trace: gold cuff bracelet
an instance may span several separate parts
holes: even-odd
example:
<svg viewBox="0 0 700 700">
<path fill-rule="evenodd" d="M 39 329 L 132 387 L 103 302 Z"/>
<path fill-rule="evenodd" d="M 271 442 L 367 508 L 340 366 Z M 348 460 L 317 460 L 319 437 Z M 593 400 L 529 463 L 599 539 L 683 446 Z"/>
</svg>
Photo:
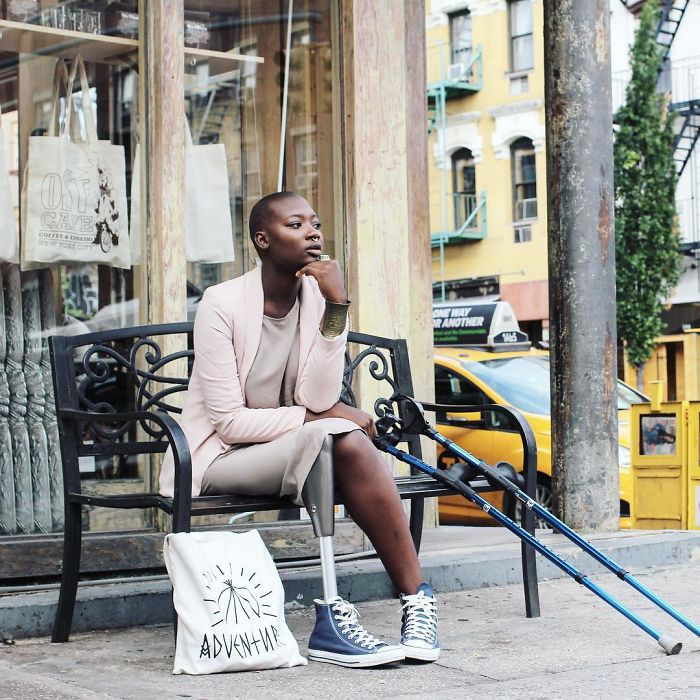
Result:
<svg viewBox="0 0 700 700">
<path fill-rule="evenodd" d="M 321 328 L 321 334 L 327 339 L 331 340 L 342 334 L 345 329 L 350 302 L 344 303 L 338 303 L 327 301 L 325 303 L 325 311 Z"/>
</svg>

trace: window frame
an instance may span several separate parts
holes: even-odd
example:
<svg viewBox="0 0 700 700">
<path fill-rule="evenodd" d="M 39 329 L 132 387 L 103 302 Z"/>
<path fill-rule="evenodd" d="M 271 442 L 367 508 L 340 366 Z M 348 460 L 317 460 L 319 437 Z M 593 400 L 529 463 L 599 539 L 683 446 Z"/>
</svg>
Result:
<svg viewBox="0 0 700 700">
<path fill-rule="evenodd" d="M 473 46 L 473 24 L 470 10 L 465 8 L 448 14 L 449 30 L 449 50 L 450 64 L 459 64 L 466 65 L 470 62 Z M 469 29 L 469 45 L 464 47 L 455 48 L 455 31 L 457 22 L 458 22 L 468 17 Z"/>
<path fill-rule="evenodd" d="M 476 188 L 476 170 L 474 157 L 472 152 L 469 148 L 461 147 L 452 153 L 451 158 L 452 187 L 453 199 L 453 208 L 454 224 L 455 230 L 459 229 L 465 223 L 472 211 L 468 200 L 464 200 L 463 207 L 460 195 L 472 195 L 471 207 L 475 208 L 477 191 Z M 473 191 L 469 191 L 460 186 L 464 179 L 463 176 L 464 171 L 469 168 L 473 169 Z M 459 162 L 465 162 L 464 166 L 459 166 Z"/>
<path fill-rule="evenodd" d="M 512 199 L 512 211 L 513 221 L 517 223 L 524 222 L 533 221 L 537 219 L 537 184 L 536 161 L 536 154 L 532 139 L 525 137 L 520 137 L 511 143 L 510 148 Z M 518 153 L 523 151 L 531 151 L 533 159 L 533 168 L 534 178 L 531 180 L 518 180 L 518 170 L 517 161 Z M 526 217 L 518 217 L 518 203 L 534 200 L 535 206 L 534 216 Z M 521 199 L 518 198 L 518 187 L 528 187 L 530 185 L 534 185 L 534 197 L 525 197 Z"/>
<path fill-rule="evenodd" d="M 532 13 L 532 0 L 508 0 L 508 18 L 509 56 L 509 69 L 510 73 L 516 74 L 528 72 L 534 70 L 534 31 Z M 521 3 L 527 3 L 530 13 L 530 31 L 520 34 L 514 34 L 513 29 L 513 19 L 516 6 Z M 514 48 L 516 41 L 527 37 L 530 37 L 530 48 L 529 65 L 523 66 L 515 66 L 515 57 L 516 53 Z"/>
</svg>

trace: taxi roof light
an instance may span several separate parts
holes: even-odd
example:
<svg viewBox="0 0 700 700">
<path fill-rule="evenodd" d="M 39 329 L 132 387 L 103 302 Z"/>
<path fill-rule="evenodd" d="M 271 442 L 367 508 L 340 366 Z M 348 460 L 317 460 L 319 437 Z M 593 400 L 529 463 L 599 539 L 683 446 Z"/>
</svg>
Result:
<svg viewBox="0 0 700 700">
<path fill-rule="evenodd" d="M 514 312 L 509 302 L 503 301 L 484 303 L 472 303 L 468 301 L 436 302 L 433 307 L 434 342 L 436 346 L 478 347 L 497 352 L 527 349 L 531 346 L 527 335 L 521 331 Z"/>
</svg>

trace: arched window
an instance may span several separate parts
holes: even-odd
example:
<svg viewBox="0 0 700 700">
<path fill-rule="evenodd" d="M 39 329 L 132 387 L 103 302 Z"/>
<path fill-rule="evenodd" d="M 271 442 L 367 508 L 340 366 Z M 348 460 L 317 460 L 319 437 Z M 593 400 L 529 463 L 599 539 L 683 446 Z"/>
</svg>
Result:
<svg viewBox="0 0 700 700">
<path fill-rule="evenodd" d="M 455 229 L 460 229 L 472 213 L 476 207 L 476 183 L 474 159 L 470 150 L 466 148 L 460 148 L 452 154 L 452 174 Z"/>
<path fill-rule="evenodd" d="M 511 145 L 512 180 L 513 200 L 513 217 L 514 221 L 533 219 L 537 217 L 537 199 L 535 154 L 532 141 L 527 138 L 520 138 Z"/>
</svg>

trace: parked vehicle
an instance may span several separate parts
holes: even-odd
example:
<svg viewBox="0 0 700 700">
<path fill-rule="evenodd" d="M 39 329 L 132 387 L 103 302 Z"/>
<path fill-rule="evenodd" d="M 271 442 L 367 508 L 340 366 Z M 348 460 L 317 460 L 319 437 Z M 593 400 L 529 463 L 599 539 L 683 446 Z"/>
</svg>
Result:
<svg viewBox="0 0 700 700">
<path fill-rule="evenodd" d="M 529 422 L 534 432 L 538 450 L 537 501 L 550 507 L 552 498 L 551 475 L 550 365 L 548 351 L 529 348 L 502 352 L 461 347 L 437 347 L 435 353 L 435 387 L 437 403 L 452 405 L 502 403 L 519 409 Z M 507 462 L 522 470 L 522 448 L 519 436 L 504 416 L 489 412 L 483 413 L 448 413 L 436 416 L 436 425 L 441 432 L 464 448 L 491 464 Z M 620 478 L 620 527 L 629 528 L 633 483 L 630 466 L 630 404 L 648 401 L 646 397 L 622 382 L 618 381 L 619 458 Z M 460 496 L 448 496 L 439 498 L 440 523 L 465 524 L 492 524 L 488 517 Z M 443 453 L 438 456 L 439 466 L 448 466 L 454 461 Z M 499 507 L 502 502 L 501 494 L 486 494 Z"/>
</svg>

